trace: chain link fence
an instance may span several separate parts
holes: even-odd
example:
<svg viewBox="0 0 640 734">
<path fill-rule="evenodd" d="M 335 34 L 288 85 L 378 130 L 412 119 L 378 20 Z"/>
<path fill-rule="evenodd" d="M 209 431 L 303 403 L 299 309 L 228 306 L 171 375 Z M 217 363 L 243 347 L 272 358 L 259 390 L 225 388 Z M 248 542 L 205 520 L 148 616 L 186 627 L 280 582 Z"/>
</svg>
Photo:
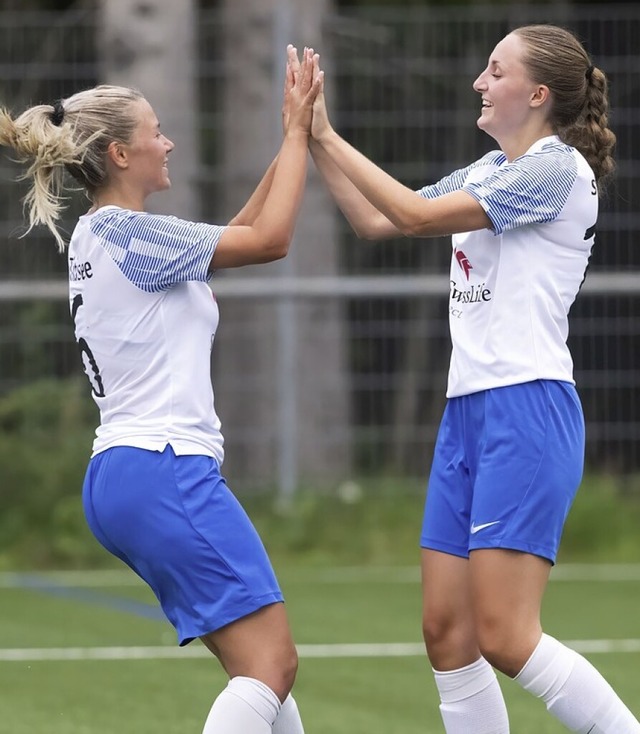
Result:
<svg viewBox="0 0 640 734">
<path fill-rule="evenodd" d="M 618 173 L 603 203 L 589 277 L 572 311 L 570 344 L 587 420 L 588 464 L 592 469 L 630 476 L 640 465 L 640 374 L 636 358 L 640 324 L 640 250 L 634 246 L 639 221 L 640 175 L 636 141 L 640 138 L 640 50 L 640 5 L 573 6 L 557 4 L 547 6 L 375 7 L 326 16 L 321 37 L 314 42 L 328 63 L 327 92 L 336 127 L 358 148 L 414 189 L 472 161 L 493 147 L 493 142 L 475 128 L 480 105 L 471 85 L 496 42 L 514 26 L 531 22 L 553 22 L 575 29 L 611 82 L 612 126 L 618 138 Z M 225 406 L 274 393 L 285 406 L 315 390 L 325 399 L 346 402 L 345 424 L 333 425 L 330 416 L 312 438 L 329 456 L 342 450 L 339 472 L 326 481 L 381 474 L 410 478 L 425 477 L 443 404 L 450 347 L 447 324 L 447 277 L 450 247 L 446 239 L 366 243 L 356 240 L 339 214 L 332 209 L 333 230 L 317 232 L 318 243 L 295 242 L 299 250 L 337 239 L 335 263 L 322 274 L 299 273 L 295 269 L 243 278 L 228 274 L 213 284 L 225 319 L 225 304 L 243 302 L 244 319 L 231 330 L 220 329 L 216 349 L 224 353 L 235 342 L 259 339 L 254 316 L 269 303 L 281 309 L 267 338 L 277 341 L 280 361 L 276 371 L 265 369 L 259 360 L 219 365 L 225 394 L 218 400 L 224 429 Z M 15 184 L 16 167 L 5 156 L 0 164 L 0 396 L 44 378 L 66 379 L 81 374 L 66 300 L 65 263 L 45 231 L 34 232 L 22 241 L 21 185 Z M 35 102 L 48 102 L 99 82 L 95 12 L 85 9 L 64 14 L 0 13 L 0 102 L 16 110 Z M 229 65 L 221 50 L 226 30 L 221 11 L 201 11 L 198 18 L 199 168 L 196 172 L 204 220 L 221 222 L 228 214 L 223 206 L 225 129 L 223 88 Z M 284 409 L 274 427 L 236 419 L 226 437 L 231 450 L 250 457 L 260 445 L 277 459 L 267 470 L 251 471 L 250 461 L 237 462 L 235 483 L 296 486 L 317 480 L 316 472 L 295 449 L 308 427 L 302 414 Z M 325 305 L 337 306 L 331 317 L 340 323 L 323 337 L 341 340 L 340 374 L 297 366 L 325 325 Z M 84 203 L 75 200 L 71 207 L 68 228 Z M 303 329 L 295 318 L 304 309 L 308 319 Z"/>
</svg>

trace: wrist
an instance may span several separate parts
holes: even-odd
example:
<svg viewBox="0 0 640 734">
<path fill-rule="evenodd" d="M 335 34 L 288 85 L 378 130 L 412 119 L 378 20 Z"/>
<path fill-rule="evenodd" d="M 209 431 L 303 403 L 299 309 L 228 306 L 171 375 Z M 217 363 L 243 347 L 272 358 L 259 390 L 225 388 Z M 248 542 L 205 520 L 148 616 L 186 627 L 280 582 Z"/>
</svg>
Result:
<svg viewBox="0 0 640 734">
<path fill-rule="evenodd" d="M 318 135 L 316 136 L 312 136 L 311 141 L 312 139 L 313 143 L 322 148 L 326 147 L 327 144 L 331 141 L 332 137 L 336 134 L 332 127 L 329 126 Z"/>
<path fill-rule="evenodd" d="M 307 143 L 309 136 L 309 131 L 303 128 L 290 126 L 285 132 L 285 138 L 295 139 L 299 139 L 303 140 Z"/>
</svg>

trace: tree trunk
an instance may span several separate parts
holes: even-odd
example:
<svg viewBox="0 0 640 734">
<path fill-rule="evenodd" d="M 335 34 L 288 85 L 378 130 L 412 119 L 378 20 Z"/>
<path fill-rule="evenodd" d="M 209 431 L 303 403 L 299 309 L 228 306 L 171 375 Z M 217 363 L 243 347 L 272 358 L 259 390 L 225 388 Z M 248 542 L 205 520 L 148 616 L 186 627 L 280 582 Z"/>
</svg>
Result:
<svg viewBox="0 0 640 734">
<path fill-rule="evenodd" d="M 97 27 L 101 82 L 138 88 L 154 108 L 164 133 L 175 143 L 175 152 L 170 156 L 169 163 L 172 188 L 151 200 L 151 206 L 155 211 L 169 213 L 187 219 L 198 219 L 200 213 L 197 203 L 197 159 L 195 133 L 195 122 L 197 110 L 195 47 L 195 0 L 181 0 L 175 3 L 164 0 L 101 0 Z"/>
<path fill-rule="evenodd" d="M 231 476 L 253 486 L 277 485 L 286 499 L 300 483 L 326 483 L 343 477 L 349 466 L 347 377 L 344 337 L 343 304 L 336 299 L 269 299 L 261 301 L 232 299 L 221 304 L 222 320 L 217 353 L 218 403 L 227 441 L 225 462 Z M 224 174 L 228 217 L 239 210 L 279 148 L 282 135 L 280 115 L 287 43 L 292 42 L 301 52 L 305 45 L 322 47 L 322 22 L 331 7 L 328 0 L 228 0 L 224 4 L 225 41 L 225 161 Z M 283 262 L 247 269 L 223 277 L 271 277 L 276 292 L 280 276 L 316 276 L 337 274 L 338 263 L 335 210 L 311 164 L 302 210 L 291 252 Z"/>
</svg>

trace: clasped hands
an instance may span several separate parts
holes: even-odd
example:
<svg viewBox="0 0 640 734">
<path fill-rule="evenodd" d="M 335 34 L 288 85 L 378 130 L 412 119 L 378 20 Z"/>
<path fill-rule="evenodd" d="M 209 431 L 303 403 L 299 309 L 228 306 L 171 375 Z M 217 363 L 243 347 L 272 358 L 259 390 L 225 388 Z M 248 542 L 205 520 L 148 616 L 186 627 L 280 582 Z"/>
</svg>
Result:
<svg viewBox="0 0 640 734">
<path fill-rule="evenodd" d="M 287 59 L 282 110 L 283 132 L 302 131 L 318 142 L 332 131 L 328 115 L 324 94 L 324 73 L 320 68 L 319 61 L 321 57 L 310 48 L 305 47 L 300 60 L 296 48 L 290 44 L 287 48 Z"/>
</svg>

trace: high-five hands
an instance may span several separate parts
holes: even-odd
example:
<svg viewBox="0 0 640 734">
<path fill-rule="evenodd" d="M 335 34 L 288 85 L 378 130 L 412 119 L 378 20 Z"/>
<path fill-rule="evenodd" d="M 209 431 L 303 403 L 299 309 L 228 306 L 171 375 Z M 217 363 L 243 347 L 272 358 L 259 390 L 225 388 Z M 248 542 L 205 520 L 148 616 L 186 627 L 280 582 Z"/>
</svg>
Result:
<svg viewBox="0 0 640 734">
<path fill-rule="evenodd" d="M 320 69 L 319 62 L 319 56 L 316 54 L 313 61 L 313 78 L 314 82 L 320 79 L 320 88 L 315 98 L 313 106 L 313 115 L 311 127 L 311 136 L 314 140 L 319 142 L 322 138 L 332 132 L 332 127 L 329 119 L 324 92 L 324 72 Z"/>
<path fill-rule="evenodd" d="M 287 48 L 287 63 L 284 88 L 282 111 L 282 121 L 285 134 L 290 132 L 301 131 L 308 135 L 311 133 L 313 110 L 315 101 L 322 88 L 324 74 L 319 68 L 319 55 L 314 53 L 313 49 L 305 47 L 300 61 L 297 55 L 297 50 L 290 44 Z"/>
<path fill-rule="evenodd" d="M 301 63 L 298 57 L 297 49 L 290 44 L 287 48 L 287 60 L 284 89 L 284 94 L 282 112 L 283 128 L 285 132 L 288 128 L 290 119 L 290 112 L 291 94 L 297 79 L 301 79 L 305 69 L 305 59 L 310 63 L 312 72 L 311 92 L 314 96 L 312 118 L 310 132 L 312 138 L 318 141 L 333 130 L 329 120 L 324 93 L 324 74 L 319 65 L 320 56 L 311 49 L 305 49 Z"/>
</svg>

